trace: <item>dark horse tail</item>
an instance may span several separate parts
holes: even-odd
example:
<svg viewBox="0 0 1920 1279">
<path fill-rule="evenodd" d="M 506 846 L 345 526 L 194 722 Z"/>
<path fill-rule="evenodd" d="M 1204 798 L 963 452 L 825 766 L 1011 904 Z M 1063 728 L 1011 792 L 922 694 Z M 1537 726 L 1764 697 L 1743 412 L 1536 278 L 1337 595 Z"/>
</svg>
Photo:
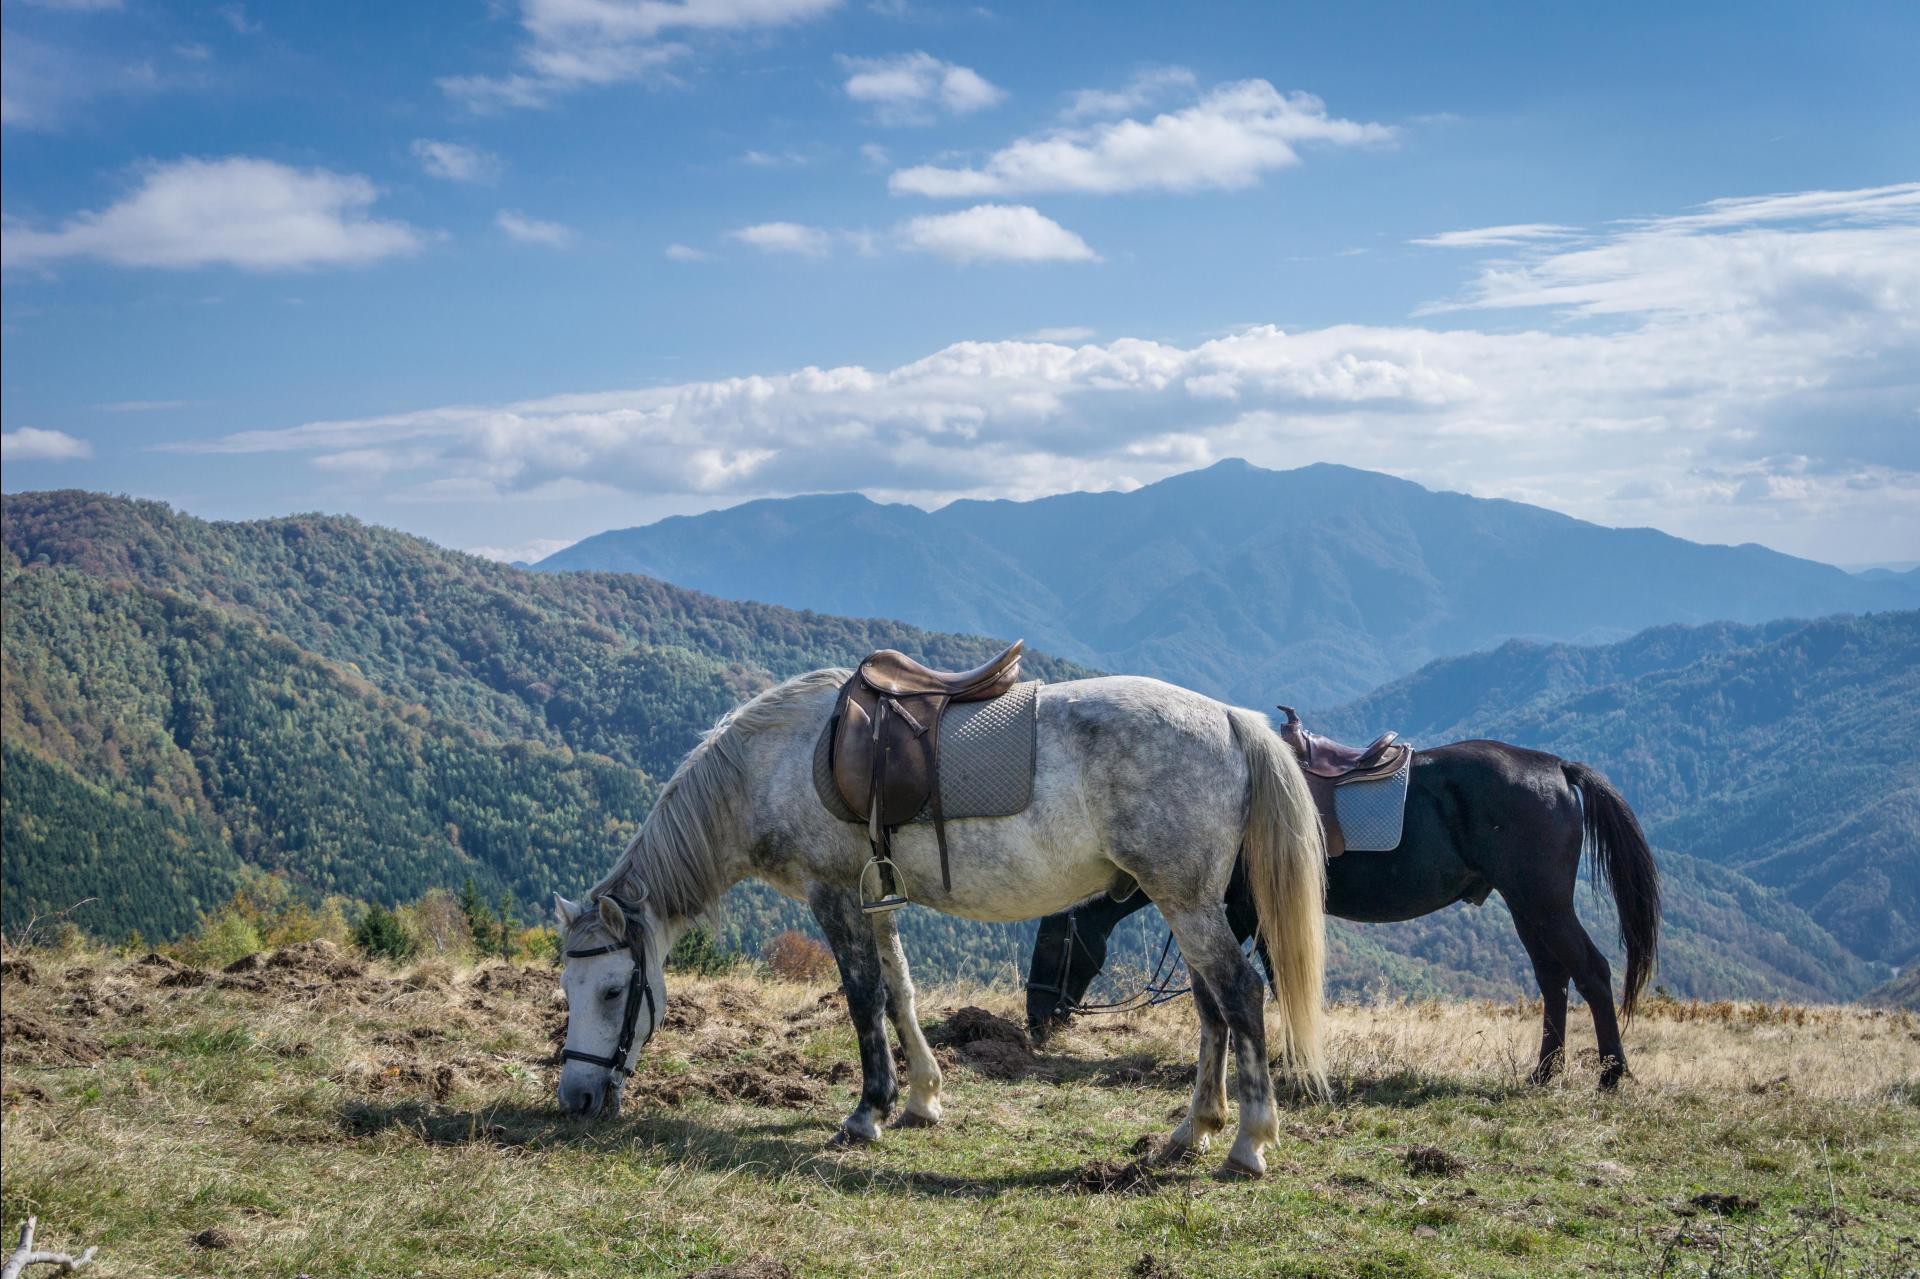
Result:
<svg viewBox="0 0 1920 1279">
<path fill-rule="evenodd" d="M 1584 832 L 1598 878 L 1614 896 L 1627 957 L 1621 1013 L 1630 1017 L 1638 998 L 1653 971 L 1656 957 L 1660 911 L 1660 888 L 1652 853 L 1636 815 L 1611 783 L 1602 774 L 1579 762 L 1562 762 L 1566 779 L 1583 793 Z"/>
</svg>

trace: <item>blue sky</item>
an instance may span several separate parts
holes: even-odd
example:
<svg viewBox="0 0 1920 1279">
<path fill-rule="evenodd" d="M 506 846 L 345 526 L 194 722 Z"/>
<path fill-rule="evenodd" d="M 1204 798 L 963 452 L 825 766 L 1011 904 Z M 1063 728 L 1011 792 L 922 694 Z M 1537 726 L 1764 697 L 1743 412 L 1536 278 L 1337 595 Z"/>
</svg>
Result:
<svg viewBox="0 0 1920 1279">
<path fill-rule="evenodd" d="M 0 380 L 7 489 L 82 486 L 163 498 L 210 517 L 344 510 L 466 548 L 521 557 L 608 527 L 833 484 L 853 454 L 874 497 L 920 502 L 1137 485 L 1230 455 L 1277 467 L 1331 460 L 1709 541 L 1756 541 L 1835 562 L 1920 559 L 1920 98 L 1910 73 L 1920 14 L 1911 4 L 1813 6 L 947 6 L 795 0 L 507 0 L 500 3 L 166 5 L 140 0 L 7 0 L 4 21 L 4 357 Z"/>
</svg>

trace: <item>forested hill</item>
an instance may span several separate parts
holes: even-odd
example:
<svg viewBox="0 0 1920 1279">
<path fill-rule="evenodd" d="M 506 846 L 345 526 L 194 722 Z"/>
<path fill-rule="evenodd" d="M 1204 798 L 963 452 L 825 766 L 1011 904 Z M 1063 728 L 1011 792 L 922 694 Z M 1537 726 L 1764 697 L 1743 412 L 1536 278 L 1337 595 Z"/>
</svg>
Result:
<svg viewBox="0 0 1920 1279">
<path fill-rule="evenodd" d="M 1391 476 L 1329 464 L 1277 472 L 1229 460 L 1125 493 L 1069 493 L 1028 501 L 959 501 L 932 512 L 840 494 L 770 500 L 593 536 L 541 562 L 539 569 L 639 571 L 716 594 L 854 614 L 880 614 L 940 628 L 1022 634 L 1051 651 L 1105 669 L 1155 675 L 1242 705 L 1332 705 L 1442 657 L 1484 649 L 1514 637 L 1606 644 L 1658 624 L 1771 619 L 1920 606 L 1920 572 L 1868 578 L 1757 546 L 1704 546 L 1649 529 L 1606 528 L 1526 504 L 1431 490 Z"/>
<path fill-rule="evenodd" d="M 585 575 L 563 579 L 510 569 L 349 519 L 304 517 L 247 523 L 206 523 L 155 504 L 82 493 L 29 493 L 4 498 L 4 908 L 6 925 L 92 897 L 80 922 L 111 937 L 137 926 L 151 938 L 175 935 L 228 893 L 242 865 L 275 870 L 312 889 L 391 903 L 473 876 L 489 894 L 508 889 L 534 908 L 553 889 L 577 890 L 604 868 L 650 804 L 655 784 L 720 713 L 769 682 L 895 644 L 941 664 L 966 665 L 988 656 L 996 642 L 716 600 L 643 578 Z M 1036 654 L 1027 665 L 1039 677 L 1069 678 L 1077 669 Z"/>
<path fill-rule="evenodd" d="M 713 599 L 647 579 L 597 574 L 541 575 L 499 566 L 348 519 L 310 517 L 210 524 L 153 504 L 81 493 L 35 493 L 4 498 L 3 813 L 5 925 L 91 897 L 76 920 L 111 938 L 135 927 L 155 941 L 189 928 L 251 867 L 275 871 L 308 890 L 392 904 L 472 878 L 489 900 L 511 891 L 528 919 L 554 888 L 576 893 L 606 865 L 646 812 L 659 779 L 722 711 L 773 680 L 892 644 L 951 666 L 983 659 L 997 642 Z M 1880 979 L 1797 908 L 1735 872 L 1670 854 L 1665 983 L 1679 993 L 1823 999 L 1850 996 Z M 1527 963 L 1496 903 L 1394 928 L 1336 928 L 1334 988 L 1410 994 L 1509 994 L 1525 988 Z M 974 924 L 915 910 L 902 917 L 916 961 L 930 976 L 1019 979 L 1031 928 Z M 806 926 L 805 910 L 759 886 L 742 886 L 714 920 L 723 938 L 752 952 L 780 928 Z M 1140 915 L 1114 953 L 1141 959 L 1150 919 Z M 1037 655 L 1031 673 L 1056 680 L 1085 672 Z"/>
<path fill-rule="evenodd" d="M 769 605 L 724 601 L 648 578 L 622 574 L 540 575 L 493 563 L 347 517 L 301 516 L 252 522 L 207 522 L 158 503 L 69 491 L 15 494 L 4 498 L 4 542 L 7 555 L 26 567 L 67 567 L 94 577 L 168 590 L 264 628 L 432 714 L 506 740 L 528 740 L 596 752 L 663 776 L 717 716 L 770 681 L 828 665 L 847 665 L 878 646 L 899 646 L 939 665 L 969 665 L 998 650 L 995 640 L 934 633 L 889 621 L 836 618 Z M 1085 671 L 1035 652 L 1025 664 L 1032 675 L 1055 680 Z"/>
<path fill-rule="evenodd" d="M 1920 611 L 1747 627 L 1661 628 L 1619 645 L 1593 649 L 1514 643 L 1471 657 L 1437 663 L 1319 719 L 1327 732 L 1355 737 L 1392 726 L 1422 745 L 1479 736 L 1512 741 L 1592 763 L 1607 773 L 1635 805 L 1655 843 L 1725 865 L 1782 890 L 1858 955 L 1899 966 L 1920 956 Z"/>
</svg>

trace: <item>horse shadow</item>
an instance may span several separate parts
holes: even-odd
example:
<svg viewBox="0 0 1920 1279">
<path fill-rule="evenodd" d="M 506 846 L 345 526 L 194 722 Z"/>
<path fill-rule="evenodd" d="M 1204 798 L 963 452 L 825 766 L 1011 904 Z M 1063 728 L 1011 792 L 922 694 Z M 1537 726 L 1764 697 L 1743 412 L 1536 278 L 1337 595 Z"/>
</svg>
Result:
<svg viewBox="0 0 1920 1279">
<path fill-rule="evenodd" d="M 354 1103 L 341 1109 L 339 1123 L 348 1137 L 361 1138 L 402 1130 L 431 1145 L 462 1146 L 480 1143 L 529 1152 L 563 1149 L 652 1156 L 704 1171 L 754 1174 L 772 1182 L 799 1171 L 846 1194 L 884 1193 L 903 1198 L 934 1197 L 991 1199 L 1017 1191 L 1046 1190 L 1071 1192 L 1088 1187 L 1088 1166 L 1015 1170 L 966 1176 L 880 1167 L 859 1158 L 860 1148 L 830 1145 L 817 1113 L 722 1127 L 667 1112 L 589 1123 L 547 1108 L 505 1104 L 468 1109 L 416 1101 Z M 1185 1166 L 1154 1171 L 1154 1185 L 1170 1187 L 1205 1176 L 1198 1167 Z M 890 1134 L 890 1142 L 911 1139 Z"/>
</svg>

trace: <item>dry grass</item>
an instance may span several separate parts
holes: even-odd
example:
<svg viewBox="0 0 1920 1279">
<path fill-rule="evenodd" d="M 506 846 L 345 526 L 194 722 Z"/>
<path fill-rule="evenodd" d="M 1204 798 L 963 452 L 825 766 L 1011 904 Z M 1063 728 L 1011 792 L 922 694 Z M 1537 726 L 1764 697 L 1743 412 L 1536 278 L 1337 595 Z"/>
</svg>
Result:
<svg viewBox="0 0 1920 1279">
<path fill-rule="evenodd" d="M 936 1131 L 894 1131 L 873 1150 L 827 1150 L 825 1142 L 857 1087 L 851 1030 L 830 988 L 741 978 L 675 981 L 668 1028 L 649 1050 L 625 1119 L 591 1129 L 551 1113 L 551 1055 L 560 1016 L 548 970 L 368 969 L 316 948 L 272 966 L 211 978 L 93 955 L 13 957 L 5 977 L 4 1222 L 37 1212 L 47 1244 L 100 1243 L 105 1275 L 678 1275 L 753 1256 L 775 1256 L 799 1274 L 1124 1275 L 1149 1256 L 1160 1275 L 1913 1275 L 1920 1252 L 1920 1018 L 1884 1011 L 1655 1003 L 1627 1034 L 1636 1075 L 1616 1098 L 1593 1093 L 1594 1064 L 1577 1056 L 1564 1082 L 1528 1089 L 1538 1007 L 1466 1003 L 1336 1007 L 1332 1016 L 1337 1103 L 1294 1106 L 1264 1183 L 1219 1183 L 1201 1166 L 1150 1179 L 1127 1174 L 1131 1143 L 1169 1128 L 1191 1080 L 1192 1015 L 1182 1004 L 1076 1027 L 1039 1055 L 1000 1041 L 964 1042 L 990 1021 L 946 1018 L 965 1004 L 1015 1016 L 1013 995 L 972 989 L 924 992 L 921 1005 L 949 1064 L 949 1121 Z M 1575 1044 L 1591 1043 L 1577 1009 Z"/>
</svg>

